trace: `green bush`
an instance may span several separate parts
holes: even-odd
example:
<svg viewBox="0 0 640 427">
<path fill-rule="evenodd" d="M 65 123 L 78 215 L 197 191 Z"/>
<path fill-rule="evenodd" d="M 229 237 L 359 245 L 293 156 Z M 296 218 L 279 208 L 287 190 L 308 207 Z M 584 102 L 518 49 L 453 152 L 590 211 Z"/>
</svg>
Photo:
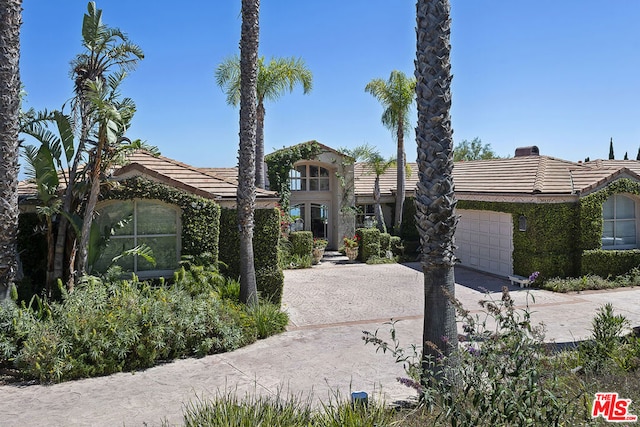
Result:
<svg viewBox="0 0 640 427">
<path fill-rule="evenodd" d="M 402 222 L 400 228 L 400 237 L 404 240 L 419 241 L 419 233 L 416 224 L 416 218 L 417 210 L 415 204 L 415 198 L 411 197 L 406 199 L 403 205 L 403 211 Z"/>
<path fill-rule="evenodd" d="M 282 273 L 276 274 L 271 271 L 275 268 L 280 268 L 287 261 L 282 259 L 283 249 L 280 244 L 280 212 L 276 209 L 255 209 L 255 216 L 254 237 L 253 241 L 254 257 L 258 290 L 261 295 L 273 301 L 279 300 L 284 282 Z M 237 213 L 235 209 L 222 209 L 220 220 L 221 225 L 220 230 L 220 260 L 224 265 L 223 273 L 233 278 L 238 278 L 240 274 L 240 259 L 239 240 L 237 222 Z M 278 277 L 282 278 L 279 284 L 275 282 Z M 262 270 L 266 271 L 263 275 Z M 262 274 L 265 278 L 261 279 Z"/>
<path fill-rule="evenodd" d="M 380 236 L 381 234 L 379 230 L 375 228 L 360 228 L 356 230 L 356 234 L 360 243 L 359 246 L 360 248 L 358 252 L 358 260 L 365 263 L 369 258 L 378 256 L 380 252 Z"/>
<path fill-rule="evenodd" d="M 301 256 L 311 255 L 313 247 L 313 236 L 312 232 L 308 231 L 299 231 L 290 233 L 289 238 L 291 243 L 292 249 L 292 255 L 296 255 Z"/>
<path fill-rule="evenodd" d="M 279 305 L 281 304 L 284 279 L 284 275 L 281 269 L 276 265 L 269 267 L 265 267 L 256 271 L 256 275 L 257 287 L 260 293 L 260 297 L 264 300 Z"/>
<path fill-rule="evenodd" d="M 135 280 L 104 281 L 94 277 L 83 278 L 72 293 L 64 296 L 62 302 L 43 303 L 36 299 L 34 307 L 19 308 L 9 303 L 0 305 L 0 366 L 9 366 L 13 361 L 25 378 L 36 378 L 43 382 L 55 382 L 69 379 L 109 374 L 115 372 L 145 368 L 151 366 L 159 361 L 194 355 L 198 356 L 232 350 L 266 336 L 283 330 L 289 319 L 272 304 L 264 303 L 257 308 L 249 309 L 237 302 L 239 287 L 238 282 L 222 277 L 215 268 L 199 266 L 186 262 L 175 274 L 174 283 L 170 286 L 161 281 L 157 286 Z"/>
<path fill-rule="evenodd" d="M 402 240 L 399 236 L 391 236 L 390 241 L 390 248 L 395 256 L 399 256 L 403 255 L 404 251 L 404 248 Z"/>
<path fill-rule="evenodd" d="M 581 262 L 581 275 L 596 275 L 602 277 L 614 277 L 624 275 L 631 271 L 632 269 L 640 266 L 640 250 L 636 249 L 632 250 L 603 250 L 598 249 L 583 251 Z"/>
<path fill-rule="evenodd" d="M 385 256 L 386 258 L 386 252 L 390 250 L 391 250 L 391 235 L 388 233 L 381 233 L 380 236 L 380 251 L 379 256 L 384 258 Z"/>
</svg>

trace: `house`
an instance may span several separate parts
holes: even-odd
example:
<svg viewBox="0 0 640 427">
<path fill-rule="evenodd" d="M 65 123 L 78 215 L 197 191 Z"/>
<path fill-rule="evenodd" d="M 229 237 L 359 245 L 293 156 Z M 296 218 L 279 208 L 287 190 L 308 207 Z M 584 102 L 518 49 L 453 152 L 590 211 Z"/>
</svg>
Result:
<svg viewBox="0 0 640 427">
<path fill-rule="evenodd" d="M 536 146 L 534 150 L 518 149 L 514 158 L 458 162 L 454 165 L 453 174 L 459 219 L 455 239 L 459 264 L 502 276 L 517 274 L 526 276 L 535 271 L 541 271 L 547 277 L 559 276 L 564 277 L 593 272 L 584 260 L 585 256 L 593 256 L 592 250 L 624 250 L 640 248 L 640 162 L 633 160 L 598 160 L 584 163 L 568 161 L 538 154 Z M 354 166 L 356 203 L 365 215 L 373 215 L 373 182 L 375 177 L 367 173 L 364 164 Z M 392 224 L 395 199 L 396 169 L 391 167 L 380 179 L 381 199 L 387 225 Z M 418 179 L 417 163 L 409 165 L 413 172 L 407 178 L 406 208 L 403 223 L 412 221 L 412 199 Z M 418 238 L 417 232 L 410 237 Z"/>
<path fill-rule="evenodd" d="M 110 181 L 123 184 L 104 191 L 102 199 L 96 206 L 96 222 L 100 230 L 118 225 L 116 231 L 99 257 L 89 264 L 97 271 L 104 271 L 114 257 L 124 250 L 146 243 L 152 248 L 156 264 L 155 266 L 138 257 L 129 257 L 120 262 L 125 269 L 135 272 L 141 277 L 172 276 L 182 255 L 215 251 L 217 257 L 220 220 L 221 216 L 220 208 L 235 208 L 236 200 L 237 180 L 228 174 L 217 175 L 211 171 L 197 168 L 163 156 L 155 156 L 145 151 L 137 151 L 129 156 L 125 166 L 115 168 L 110 174 Z M 38 203 L 36 186 L 28 182 L 22 182 L 18 185 L 21 214 L 34 213 Z M 256 209 L 274 208 L 279 200 L 274 192 L 256 189 Z M 225 253 L 219 258 L 229 264 Z M 28 230 L 27 235 L 33 234 Z"/>
<path fill-rule="evenodd" d="M 455 237 L 459 262 L 464 266 L 503 276 L 515 274 L 525 276 L 537 270 L 545 277 L 579 275 L 590 272 L 593 265 L 602 265 L 602 248 L 610 256 L 623 257 L 635 252 L 627 250 L 640 247 L 640 161 L 597 160 L 585 163 L 568 161 L 538 154 L 537 147 L 518 149 L 514 158 L 460 162 L 454 165 L 453 173 L 459 220 Z M 339 248 L 343 236 L 353 234 L 357 226 L 369 225 L 373 212 L 373 189 L 375 177 L 364 165 L 325 145 L 312 141 L 319 148 L 317 156 L 295 162 L 289 173 L 290 213 L 295 220 L 291 229 L 312 231 L 314 236 L 328 239 L 330 248 Z M 237 168 L 198 168 L 164 157 L 136 151 L 127 165 L 112 172 L 113 179 L 121 181 L 139 177 L 213 201 L 223 207 L 234 207 L 237 184 Z M 405 212 L 403 216 L 402 237 L 407 241 L 419 241 L 414 221 L 415 210 L 413 199 L 418 177 L 418 164 L 412 163 L 407 178 Z M 380 177 L 381 200 L 386 223 L 392 225 L 396 182 L 396 168 L 391 168 Z M 176 224 L 166 234 L 179 242 L 181 236 L 178 211 L 171 207 L 156 207 Z M 273 191 L 257 189 L 256 200 L 257 207 L 274 207 L 279 199 Z M 28 211 L 34 188 L 21 182 L 22 209 Z M 180 243 L 175 243 L 176 250 L 167 252 L 172 260 L 180 257 Z M 111 202 L 105 201 L 99 209 L 106 209 Z"/>
</svg>

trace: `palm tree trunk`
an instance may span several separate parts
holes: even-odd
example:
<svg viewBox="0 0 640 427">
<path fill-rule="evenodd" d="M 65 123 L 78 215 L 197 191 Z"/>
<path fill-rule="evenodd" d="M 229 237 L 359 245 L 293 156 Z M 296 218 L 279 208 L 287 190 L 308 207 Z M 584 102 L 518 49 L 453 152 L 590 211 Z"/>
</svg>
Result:
<svg viewBox="0 0 640 427">
<path fill-rule="evenodd" d="M 401 117 L 398 122 L 397 135 L 397 155 L 396 159 L 397 167 L 397 188 L 395 214 L 395 224 L 394 222 L 395 233 L 399 235 L 402 222 L 403 211 L 403 207 L 405 199 L 405 175 L 406 163 L 404 145 L 404 117 Z"/>
<path fill-rule="evenodd" d="M 80 277 L 86 273 L 88 256 L 88 250 L 91 224 L 93 220 L 93 216 L 100 191 L 100 180 L 102 161 L 102 155 L 106 138 L 106 131 L 103 127 L 99 132 L 99 137 L 90 178 L 91 186 L 88 200 L 85 208 L 78 250 L 79 257 L 77 261 L 76 278 Z"/>
<path fill-rule="evenodd" d="M 254 223 L 256 164 L 255 159 L 257 122 L 257 95 L 256 90 L 258 66 L 259 10 L 260 0 L 242 0 L 242 22 L 240 48 L 241 88 L 240 111 L 240 128 L 239 171 L 237 197 L 237 205 L 240 239 L 240 300 L 249 305 L 254 305 L 258 303 L 253 247 L 253 233 Z"/>
<path fill-rule="evenodd" d="M 452 354 L 457 348 L 457 331 L 453 299 L 455 295 L 454 265 L 455 261 L 453 238 L 457 223 L 452 172 L 453 168 L 453 147 L 450 111 L 451 102 L 450 83 L 450 5 L 448 0 L 417 0 L 417 55 L 416 64 L 418 119 L 416 134 L 418 154 L 419 181 L 416 194 L 417 224 L 422 246 L 422 267 L 424 274 L 425 310 L 423 336 L 423 366 L 426 370 L 423 381 L 441 380 L 442 371 L 433 369 L 428 363 L 431 359 Z M 455 357 L 444 359 L 455 364 Z"/>
<path fill-rule="evenodd" d="M 263 104 L 261 101 L 257 106 L 257 118 L 256 141 L 255 153 L 256 151 L 255 162 L 256 176 L 255 183 L 256 187 L 264 189 L 265 187 L 265 178 L 264 155 L 264 129 L 265 109 Z"/>
<path fill-rule="evenodd" d="M 17 242 L 18 220 L 19 215 L 17 186 L 18 182 L 19 130 L 20 90 L 21 86 L 19 70 L 20 48 L 21 0 L 1 0 L 0 5 L 0 83 L 0 140 L 0 301 L 10 298 L 10 290 L 14 284 L 18 267 Z"/>
<path fill-rule="evenodd" d="M 90 127 L 89 104 L 87 100 L 82 100 L 80 108 L 81 125 L 79 143 L 72 166 L 69 172 L 68 183 L 63 198 L 62 210 L 70 215 L 72 214 L 75 196 L 74 191 L 78 169 L 83 157 Z M 61 214 L 59 222 L 54 253 L 54 260 L 53 279 L 62 279 L 64 274 L 65 257 L 67 245 L 67 239 L 69 232 L 69 224 L 68 219 Z M 67 288 L 68 291 L 72 290 L 74 281 L 73 274 L 70 274 Z M 69 270 L 73 270 L 73 261 L 68 264 Z"/>
<path fill-rule="evenodd" d="M 380 177 L 381 176 L 377 175 L 374 182 L 374 193 L 375 215 L 379 230 L 383 233 L 387 233 L 386 225 L 384 221 L 384 218 L 380 202 L 381 193 L 380 188 Z"/>
</svg>

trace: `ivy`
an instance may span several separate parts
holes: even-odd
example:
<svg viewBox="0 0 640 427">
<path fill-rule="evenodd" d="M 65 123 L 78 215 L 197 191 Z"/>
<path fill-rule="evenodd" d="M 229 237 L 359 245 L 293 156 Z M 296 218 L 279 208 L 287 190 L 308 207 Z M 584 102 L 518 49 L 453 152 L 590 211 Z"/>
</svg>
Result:
<svg viewBox="0 0 640 427">
<path fill-rule="evenodd" d="M 212 254 L 214 260 L 218 261 L 219 244 L 220 206 L 213 201 L 140 177 L 135 177 L 120 182 L 113 188 L 103 194 L 102 199 L 128 200 L 133 199 L 152 199 L 178 206 L 182 212 L 181 216 L 182 232 L 181 236 L 182 250 L 182 255 L 198 255 L 204 252 L 208 252 Z"/>
<path fill-rule="evenodd" d="M 320 154 L 322 150 L 319 144 L 315 141 L 311 141 L 281 149 L 264 157 L 267 164 L 270 189 L 277 192 L 280 197 L 280 203 L 284 211 L 288 213 L 290 196 L 291 192 L 289 180 L 289 174 L 295 163 L 301 160 L 309 160 Z"/>
<path fill-rule="evenodd" d="M 581 230 L 580 243 L 583 250 L 600 249 L 603 230 L 602 211 L 602 205 L 611 195 L 622 193 L 626 193 L 636 195 L 640 195 L 640 183 L 626 178 L 622 178 L 610 184 L 606 187 L 580 199 L 580 226 Z"/>
</svg>

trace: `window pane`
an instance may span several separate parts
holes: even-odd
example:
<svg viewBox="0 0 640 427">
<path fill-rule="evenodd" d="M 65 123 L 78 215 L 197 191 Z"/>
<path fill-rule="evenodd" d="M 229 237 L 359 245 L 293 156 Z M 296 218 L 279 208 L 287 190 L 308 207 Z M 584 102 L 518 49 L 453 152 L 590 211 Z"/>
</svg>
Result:
<svg viewBox="0 0 640 427">
<path fill-rule="evenodd" d="M 156 262 L 156 266 L 154 266 L 143 258 L 138 256 L 138 271 L 159 270 L 169 270 L 176 269 L 178 265 L 176 237 L 155 237 L 153 238 L 138 238 L 138 244 L 146 244 L 153 250 L 153 257 Z"/>
<path fill-rule="evenodd" d="M 300 166 L 296 167 L 296 171 L 297 171 L 300 177 L 305 177 L 307 176 L 306 171 L 306 165 L 302 165 L 304 166 Z"/>
<path fill-rule="evenodd" d="M 108 231 L 113 228 L 115 235 L 133 235 L 133 201 L 117 201 L 119 202 L 109 203 L 99 209 L 95 219 L 96 223 L 99 227 L 101 235 L 105 235 L 105 229 Z"/>
<path fill-rule="evenodd" d="M 292 178 L 300 178 L 301 174 L 298 170 L 294 169 L 292 169 L 291 168 L 289 177 Z"/>
<path fill-rule="evenodd" d="M 320 170 L 320 176 L 323 177 L 329 177 L 329 171 L 326 169 L 321 167 Z"/>
<path fill-rule="evenodd" d="M 316 178 L 317 179 L 310 178 L 309 181 L 309 191 L 317 191 L 319 190 L 318 185 L 318 179 Z"/>
<path fill-rule="evenodd" d="M 301 180 L 299 179 L 291 179 L 290 182 L 290 190 L 293 191 L 300 191 L 301 189 Z"/>
<path fill-rule="evenodd" d="M 632 221 L 617 221 L 615 228 L 616 235 L 615 244 L 624 244 L 626 245 L 631 244 L 635 244 L 636 240 L 636 232 L 635 221 L 631 220 Z"/>
<path fill-rule="evenodd" d="M 109 242 L 102 252 L 102 254 L 94 264 L 92 270 L 98 272 L 105 272 L 112 263 L 113 258 L 121 254 L 126 250 L 133 248 L 134 238 L 111 238 Z M 122 267 L 124 271 L 133 271 L 133 256 L 128 256 L 120 259 L 116 264 Z"/>
<path fill-rule="evenodd" d="M 628 219 L 635 218 L 635 204 L 633 200 L 627 197 L 623 196 L 616 196 L 616 219 Z"/>
<path fill-rule="evenodd" d="M 318 177 L 319 175 L 319 167 L 317 166 L 310 165 L 309 168 L 310 173 L 309 174 L 310 177 Z"/>
<path fill-rule="evenodd" d="M 177 230 L 177 211 L 167 206 L 149 201 L 139 201 L 137 204 L 137 235 L 154 234 L 176 234 Z"/>
<path fill-rule="evenodd" d="M 328 191 L 330 190 L 329 185 L 329 179 L 327 178 L 320 178 L 319 182 L 320 186 L 319 190 L 322 191 Z"/>
<path fill-rule="evenodd" d="M 606 219 L 614 219 L 614 197 L 609 197 L 603 204 L 603 218 Z"/>
</svg>

